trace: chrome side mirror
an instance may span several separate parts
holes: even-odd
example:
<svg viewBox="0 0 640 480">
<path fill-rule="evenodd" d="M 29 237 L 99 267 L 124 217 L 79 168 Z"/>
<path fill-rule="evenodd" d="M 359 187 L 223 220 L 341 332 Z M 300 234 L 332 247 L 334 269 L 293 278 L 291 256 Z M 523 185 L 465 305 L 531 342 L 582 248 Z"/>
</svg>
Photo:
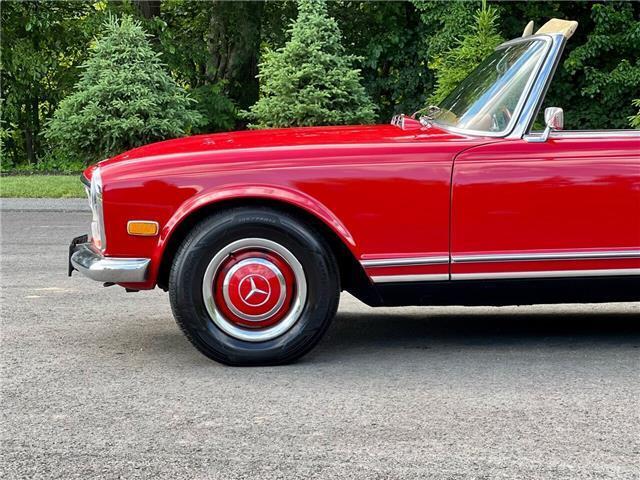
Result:
<svg viewBox="0 0 640 480">
<path fill-rule="evenodd" d="M 563 130 L 564 118 L 563 109 L 558 107 L 547 107 L 544 114 L 546 127 L 541 136 L 533 135 L 526 135 L 525 140 L 532 143 L 541 143 L 547 141 L 552 131 Z"/>
<path fill-rule="evenodd" d="M 546 127 L 545 132 L 549 133 L 553 130 L 563 130 L 564 120 L 563 109 L 558 107 L 549 107 L 545 109 L 545 113 L 544 115 Z"/>
</svg>

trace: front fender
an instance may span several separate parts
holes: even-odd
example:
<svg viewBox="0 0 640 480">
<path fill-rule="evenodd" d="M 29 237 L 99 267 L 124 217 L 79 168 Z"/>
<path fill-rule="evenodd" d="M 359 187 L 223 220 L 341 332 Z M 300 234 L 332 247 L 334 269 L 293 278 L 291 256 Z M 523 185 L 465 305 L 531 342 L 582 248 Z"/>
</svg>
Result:
<svg viewBox="0 0 640 480">
<path fill-rule="evenodd" d="M 162 228 L 156 249 L 153 254 L 147 283 L 155 285 L 160 265 L 169 241 L 180 225 L 188 218 L 203 208 L 211 206 L 229 200 L 256 199 L 266 199 L 274 201 L 300 209 L 312 215 L 330 228 L 353 254 L 359 259 L 359 252 L 354 238 L 345 226 L 332 211 L 316 199 L 302 192 L 280 186 L 268 185 L 229 185 L 203 191 L 185 201 L 174 213 Z"/>
</svg>

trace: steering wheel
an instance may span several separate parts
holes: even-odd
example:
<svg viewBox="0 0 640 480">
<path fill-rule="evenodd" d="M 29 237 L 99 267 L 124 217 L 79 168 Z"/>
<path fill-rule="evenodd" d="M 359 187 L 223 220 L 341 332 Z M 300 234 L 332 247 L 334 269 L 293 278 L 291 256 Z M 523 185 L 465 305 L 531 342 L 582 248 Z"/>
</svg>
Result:
<svg viewBox="0 0 640 480">
<path fill-rule="evenodd" d="M 499 132 L 504 130 L 510 122 L 512 117 L 512 113 L 507 107 L 503 106 L 498 109 L 498 111 L 491 114 L 491 131 Z"/>
</svg>

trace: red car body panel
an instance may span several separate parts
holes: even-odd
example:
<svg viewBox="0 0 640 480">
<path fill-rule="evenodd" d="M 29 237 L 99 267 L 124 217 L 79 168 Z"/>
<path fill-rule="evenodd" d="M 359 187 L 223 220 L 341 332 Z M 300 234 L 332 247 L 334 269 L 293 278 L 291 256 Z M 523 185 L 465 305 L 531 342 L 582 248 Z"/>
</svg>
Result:
<svg viewBox="0 0 640 480">
<path fill-rule="evenodd" d="M 311 214 L 331 228 L 363 265 L 369 278 L 396 276 L 431 276 L 435 279 L 464 278 L 483 274 L 640 268 L 640 258 L 562 259 L 474 261 L 473 256 L 538 255 L 589 252 L 640 250 L 640 141 L 637 137 L 553 138 L 543 143 L 531 143 L 521 139 L 495 139 L 452 134 L 434 127 L 404 130 L 390 125 L 362 127 L 325 127 L 241 132 L 198 136 L 149 145 L 100 163 L 104 186 L 105 227 L 108 234 L 105 256 L 151 258 L 147 281 L 126 286 L 140 289 L 154 288 L 167 242 L 184 219 L 202 207 L 229 200 L 266 199 L 294 206 Z M 125 229 L 129 220 L 151 220 L 160 223 L 159 237 L 131 237 Z M 422 264 L 376 266 L 377 259 L 446 259 Z M 93 167 L 84 174 L 90 178 Z"/>
<path fill-rule="evenodd" d="M 456 158 L 453 176 L 452 218 L 451 235 L 452 274 L 505 271 L 526 271 L 640 268 L 640 258 L 621 259 L 611 258 L 575 262 L 559 260 L 540 262 L 517 261 L 496 263 L 467 261 L 456 264 L 455 257 L 476 255 L 495 256 L 515 254 L 536 255 L 589 252 L 626 251 L 640 248 L 640 137 L 617 137 L 613 131 L 610 137 L 552 138 L 543 143 L 530 143 L 524 140 L 505 140 L 467 150 Z"/>
<path fill-rule="evenodd" d="M 181 222 L 199 208 L 226 200 L 248 198 L 264 198 L 289 204 L 311 213 L 333 230 L 358 260 L 373 260 L 377 258 L 448 256 L 452 165 L 455 156 L 469 148 L 491 142 L 495 139 L 457 135 L 436 128 L 403 130 L 391 125 L 351 127 L 323 127 L 228 133 L 192 137 L 149 145 L 100 163 L 104 189 L 104 212 L 107 235 L 105 255 L 117 257 L 140 257 L 152 259 L 146 283 L 126 286 L 151 289 L 155 284 L 161 259 L 168 240 Z M 127 234 L 126 225 L 131 220 L 158 221 L 161 234 L 157 237 L 137 237 Z M 398 267 L 397 271 L 448 274 L 447 264 L 416 267 Z"/>
</svg>

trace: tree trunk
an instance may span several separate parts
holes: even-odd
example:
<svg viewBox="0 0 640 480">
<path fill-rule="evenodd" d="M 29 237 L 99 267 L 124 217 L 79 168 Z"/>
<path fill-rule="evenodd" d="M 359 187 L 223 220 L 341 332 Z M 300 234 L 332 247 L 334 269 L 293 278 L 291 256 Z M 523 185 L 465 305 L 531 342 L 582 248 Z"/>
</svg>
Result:
<svg viewBox="0 0 640 480">
<path fill-rule="evenodd" d="M 35 154 L 33 140 L 33 133 L 31 130 L 30 126 L 26 126 L 24 130 L 25 140 L 25 150 L 27 159 L 27 163 L 31 165 L 35 163 Z"/>
<path fill-rule="evenodd" d="M 159 0 L 134 0 L 133 2 L 136 7 L 142 16 L 146 19 L 151 19 L 155 17 L 160 15 L 161 1 Z"/>
<path fill-rule="evenodd" d="M 259 55 L 262 16 L 264 8 L 264 2 L 241 1 L 231 2 L 217 0 L 212 3 L 211 16 L 207 41 L 210 57 L 207 66 L 206 76 L 210 83 L 225 82 L 225 93 L 242 108 L 247 108 L 257 100 L 258 94 L 257 66 Z"/>
<path fill-rule="evenodd" d="M 26 100 L 26 101 L 23 105 L 24 109 L 22 114 L 20 116 L 22 121 L 19 121 L 19 124 L 24 125 L 23 131 L 24 135 L 24 144 L 26 157 L 28 164 L 32 165 L 37 163 L 38 153 L 38 139 L 40 122 L 39 121 L 39 101 L 36 95 Z"/>
<path fill-rule="evenodd" d="M 39 104 L 39 100 L 37 96 L 33 96 L 31 104 L 31 118 L 33 127 L 32 130 L 34 134 L 32 139 L 33 149 L 33 159 L 37 163 L 39 155 L 39 137 L 40 133 Z"/>
</svg>

